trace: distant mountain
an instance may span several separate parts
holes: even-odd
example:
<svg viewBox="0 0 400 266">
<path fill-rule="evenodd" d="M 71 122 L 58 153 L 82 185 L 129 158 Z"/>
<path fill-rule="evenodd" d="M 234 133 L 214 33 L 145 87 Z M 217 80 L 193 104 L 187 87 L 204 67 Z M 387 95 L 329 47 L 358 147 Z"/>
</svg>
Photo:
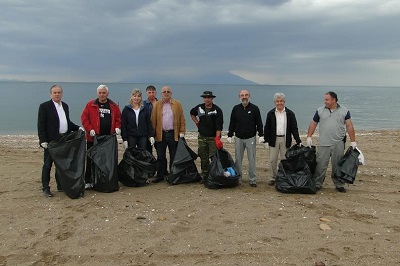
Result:
<svg viewBox="0 0 400 266">
<path fill-rule="evenodd" d="M 217 73 L 209 74 L 194 76 L 186 77 L 188 76 L 174 77 L 175 78 L 158 76 L 147 77 L 143 77 L 133 80 L 134 79 L 121 80 L 118 82 L 129 83 L 152 83 L 157 84 L 155 83 L 184 84 L 221 84 L 244 85 L 259 85 L 254 82 L 228 72 L 223 73 Z"/>
</svg>

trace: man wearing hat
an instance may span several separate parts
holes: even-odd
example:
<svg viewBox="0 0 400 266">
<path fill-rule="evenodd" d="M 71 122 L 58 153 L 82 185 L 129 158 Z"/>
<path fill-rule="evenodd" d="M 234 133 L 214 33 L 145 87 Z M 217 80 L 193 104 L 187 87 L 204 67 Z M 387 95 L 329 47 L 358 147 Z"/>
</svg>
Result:
<svg viewBox="0 0 400 266">
<path fill-rule="evenodd" d="M 211 155 L 215 154 L 216 149 L 222 149 L 223 145 L 220 139 L 223 126 L 223 114 L 222 110 L 218 106 L 213 103 L 213 100 L 216 96 L 210 91 L 205 91 L 201 96 L 205 102 L 196 106 L 190 110 L 190 114 L 192 119 L 198 128 L 198 154 L 201 160 L 202 182 L 204 182 L 204 178 L 206 178 L 208 173 L 208 168 L 210 163 L 209 159 Z"/>
</svg>

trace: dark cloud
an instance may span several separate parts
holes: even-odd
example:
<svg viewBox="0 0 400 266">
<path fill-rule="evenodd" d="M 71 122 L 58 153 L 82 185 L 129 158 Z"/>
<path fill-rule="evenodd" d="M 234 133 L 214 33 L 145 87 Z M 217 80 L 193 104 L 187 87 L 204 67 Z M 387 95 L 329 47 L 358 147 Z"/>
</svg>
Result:
<svg viewBox="0 0 400 266">
<path fill-rule="evenodd" d="M 231 72 L 259 83 L 309 84 L 380 85 L 397 85 L 400 81 L 397 74 L 400 68 L 399 51 L 400 44 L 397 26 L 400 22 L 399 9 L 400 5 L 390 1 L 379 2 L 368 0 L 362 3 L 345 4 L 340 1 L 319 2 L 264 0 L 242 1 L 237 0 L 197 1 L 162 0 L 158 1 L 57 1 L 44 0 L 40 1 L 1 1 L 0 6 L 0 79 L 44 80 L 61 79 L 68 81 L 135 81 L 153 78 L 159 80 L 178 81 L 191 79 L 200 81 L 202 77 L 212 77 L 215 81 L 220 72 L 221 77 Z"/>
</svg>

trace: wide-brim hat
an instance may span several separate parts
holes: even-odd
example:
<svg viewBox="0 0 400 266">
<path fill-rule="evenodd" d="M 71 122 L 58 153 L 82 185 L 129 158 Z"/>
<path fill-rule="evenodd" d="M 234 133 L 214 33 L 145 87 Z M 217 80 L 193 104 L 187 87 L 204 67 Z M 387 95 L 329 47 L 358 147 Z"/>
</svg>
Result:
<svg viewBox="0 0 400 266">
<path fill-rule="evenodd" d="M 214 98 L 217 96 L 213 95 L 214 94 L 210 91 L 204 91 L 202 95 L 200 96 L 203 97 L 210 97 Z"/>
</svg>

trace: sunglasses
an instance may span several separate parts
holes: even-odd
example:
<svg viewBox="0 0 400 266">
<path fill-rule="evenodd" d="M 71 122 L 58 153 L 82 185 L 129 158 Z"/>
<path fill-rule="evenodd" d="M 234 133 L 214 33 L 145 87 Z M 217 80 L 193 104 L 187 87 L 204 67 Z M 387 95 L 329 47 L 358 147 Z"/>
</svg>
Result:
<svg viewBox="0 0 400 266">
<path fill-rule="evenodd" d="M 171 91 L 162 91 L 162 93 L 171 93 Z"/>
</svg>

